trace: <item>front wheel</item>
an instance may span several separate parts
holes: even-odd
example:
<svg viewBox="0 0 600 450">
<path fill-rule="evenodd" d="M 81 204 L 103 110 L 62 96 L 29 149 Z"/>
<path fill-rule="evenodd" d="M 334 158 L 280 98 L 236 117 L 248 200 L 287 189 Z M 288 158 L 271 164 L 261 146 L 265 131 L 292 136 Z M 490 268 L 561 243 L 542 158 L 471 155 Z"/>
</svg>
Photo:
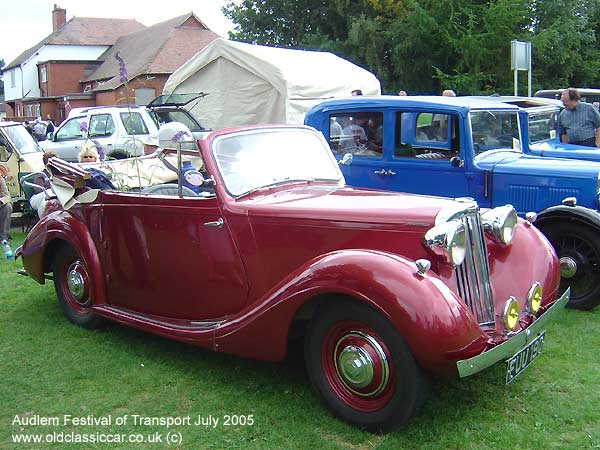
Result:
<svg viewBox="0 0 600 450">
<path fill-rule="evenodd" d="M 360 303 L 335 301 L 320 308 L 311 322 L 305 341 L 305 358 L 309 377 L 331 411 L 341 419 L 372 432 L 383 432 L 403 425 L 414 413 L 421 402 L 423 391 L 423 382 L 418 367 L 406 342 L 387 320 L 368 306 Z"/>
<path fill-rule="evenodd" d="M 541 228 L 555 249 L 559 259 L 561 274 L 560 295 L 570 286 L 571 294 L 567 307 L 584 310 L 592 309 L 600 303 L 600 237 L 597 232 L 587 226 L 577 223 L 556 223 Z"/>
<path fill-rule="evenodd" d="M 59 249 L 55 259 L 53 267 L 53 274 L 55 289 L 60 304 L 65 314 L 70 321 L 84 328 L 97 328 L 102 322 L 102 318 L 96 315 L 92 309 L 92 281 L 83 260 L 71 246 L 65 245 Z"/>
</svg>

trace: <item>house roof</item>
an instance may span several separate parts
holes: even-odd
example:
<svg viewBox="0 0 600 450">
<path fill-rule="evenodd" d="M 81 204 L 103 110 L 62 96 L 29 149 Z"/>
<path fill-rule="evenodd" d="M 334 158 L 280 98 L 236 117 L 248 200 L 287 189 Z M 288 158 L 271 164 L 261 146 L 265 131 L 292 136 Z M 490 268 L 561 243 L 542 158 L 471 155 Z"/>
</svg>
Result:
<svg viewBox="0 0 600 450">
<path fill-rule="evenodd" d="M 68 21 L 39 43 L 22 53 L 2 70 L 5 71 L 18 66 L 24 62 L 34 54 L 42 47 L 46 45 L 76 45 L 80 46 L 95 45 L 104 45 L 108 46 L 113 45 L 118 38 L 124 35 L 144 29 L 145 26 L 133 19 L 94 18 L 74 17 Z"/>
<path fill-rule="evenodd" d="M 119 79 L 119 64 L 115 57 L 117 53 L 125 62 L 128 76 L 130 80 L 142 74 L 170 74 L 213 40 L 220 36 L 206 27 L 206 25 L 192 12 L 154 25 L 122 37 L 109 49 L 98 58 L 104 62 L 83 81 L 106 81 L 95 89 L 96 91 L 111 90 L 117 88 L 123 84 Z"/>
</svg>

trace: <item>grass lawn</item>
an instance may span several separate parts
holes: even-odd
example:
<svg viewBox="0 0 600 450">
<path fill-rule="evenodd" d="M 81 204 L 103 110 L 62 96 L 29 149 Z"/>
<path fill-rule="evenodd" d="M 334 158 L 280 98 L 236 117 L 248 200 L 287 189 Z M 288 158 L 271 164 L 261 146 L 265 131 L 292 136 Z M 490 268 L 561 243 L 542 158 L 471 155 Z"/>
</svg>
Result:
<svg viewBox="0 0 600 450">
<path fill-rule="evenodd" d="M 294 349 L 286 362 L 278 364 L 251 361 L 207 351 L 112 324 L 93 332 L 72 325 L 61 312 L 51 281 L 43 286 L 15 273 L 22 263 L 0 259 L 0 449 L 238 449 L 571 449 L 600 448 L 600 310 L 585 312 L 566 310 L 547 330 L 544 354 L 517 380 L 507 387 L 503 385 L 504 368 L 502 363 L 465 380 L 432 378 L 428 399 L 421 411 L 403 430 L 387 435 L 372 435 L 335 420 L 320 403 L 308 382 L 300 350 Z M 85 438 L 94 440 L 144 439 L 144 443 L 112 442 L 14 444 L 13 435 L 35 435 L 56 439 Z M 135 416 L 174 418 L 191 422 L 168 426 L 132 422 Z M 64 415 L 112 419 L 110 425 L 64 424 Z M 22 426 L 13 423 L 15 416 L 58 418 L 59 424 Z M 218 419 L 217 426 L 193 425 L 200 415 L 204 423 Z M 13 249 L 25 235 L 14 232 Z M 182 441 L 168 445 L 167 439 Z"/>
</svg>

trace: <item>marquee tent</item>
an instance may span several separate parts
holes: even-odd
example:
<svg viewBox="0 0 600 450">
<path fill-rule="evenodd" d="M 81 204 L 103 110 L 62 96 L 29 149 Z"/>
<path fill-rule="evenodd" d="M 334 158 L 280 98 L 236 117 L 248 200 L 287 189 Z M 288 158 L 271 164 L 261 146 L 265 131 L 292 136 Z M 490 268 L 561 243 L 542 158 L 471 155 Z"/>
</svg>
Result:
<svg viewBox="0 0 600 450">
<path fill-rule="evenodd" d="M 204 92 L 208 95 L 194 105 L 190 111 L 204 127 L 213 129 L 250 124 L 271 123 L 303 123 L 305 112 L 312 106 L 328 98 L 350 96 L 352 90 L 361 89 L 364 95 L 379 95 L 381 91 L 378 79 L 370 72 L 340 57 L 328 52 L 296 50 L 255 45 L 222 39 L 216 39 L 192 57 L 172 74 L 165 85 L 163 94 Z"/>
</svg>

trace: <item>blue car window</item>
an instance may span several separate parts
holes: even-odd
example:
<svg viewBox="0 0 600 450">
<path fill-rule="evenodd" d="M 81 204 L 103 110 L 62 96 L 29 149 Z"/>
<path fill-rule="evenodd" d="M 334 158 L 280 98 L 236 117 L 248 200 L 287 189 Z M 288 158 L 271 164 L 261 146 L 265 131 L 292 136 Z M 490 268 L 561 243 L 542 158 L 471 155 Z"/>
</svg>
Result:
<svg viewBox="0 0 600 450">
<path fill-rule="evenodd" d="M 354 157 L 377 158 L 382 158 L 383 138 L 383 112 L 352 112 L 330 116 L 329 125 L 329 134 L 328 139 L 330 147 L 335 154 L 340 154 L 351 153 Z"/>
</svg>

